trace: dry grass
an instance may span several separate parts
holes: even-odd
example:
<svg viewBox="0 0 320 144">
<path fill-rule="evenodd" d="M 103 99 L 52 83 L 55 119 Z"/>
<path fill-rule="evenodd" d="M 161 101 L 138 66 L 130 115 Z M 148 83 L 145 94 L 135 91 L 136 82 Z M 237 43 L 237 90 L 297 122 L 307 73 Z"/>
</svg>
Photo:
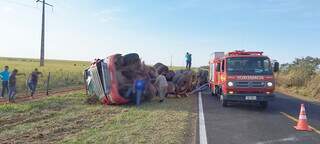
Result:
<svg viewBox="0 0 320 144">
<path fill-rule="evenodd" d="M 85 104 L 86 96 L 80 92 L 75 92 L 62 96 L 54 96 L 43 99 L 40 101 L 27 102 L 19 104 L 14 104 L 0 105 L 0 143 L 91 143 L 121 143 L 125 144 L 130 143 L 185 143 L 185 137 L 189 137 L 190 123 L 194 101 L 192 97 L 181 99 L 167 99 L 165 103 L 160 103 L 156 100 L 144 104 L 139 107 L 133 106 L 104 106 L 99 104 L 95 105 L 91 105 Z"/>
<path fill-rule="evenodd" d="M 292 95 L 294 95 L 301 98 L 306 99 L 313 101 L 320 101 L 320 74 L 317 74 L 311 77 L 311 79 L 305 82 L 306 83 L 299 86 L 292 85 L 288 85 L 289 82 L 290 84 L 290 79 L 284 74 L 280 74 L 277 76 L 277 90 L 284 93 Z M 298 75 L 297 76 L 298 78 Z"/>
<path fill-rule="evenodd" d="M 276 74 L 278 90 L 280 90 L 284 92 L 289 92 L 302 98 L 313 99 L 313 100 L 320 99 L 320 84 L 319 86 L 320 80 L 320 59 L 316 57 L 312 57 L 309 56 L 301 58 L 297 58 L 291 63 L 282 64 L 279 72 Z"/>
<path fill-rule="evenodd" d="M 306 93 L 304 88 L 302 89 L 303 88 L 290 87 L 292 88 L 285 87 L 287 88 L 283 87 L 280 87 L 282 86 L 276 88 L 276 91 L 290 96 L 295 97 L 299 99 L 300 99 L 311 102 L 315 102 L 320 101 L 320 98 L 316 97 L 317 98 L 313 97 L 312 97 L 307 94 Z"/>
</svg>

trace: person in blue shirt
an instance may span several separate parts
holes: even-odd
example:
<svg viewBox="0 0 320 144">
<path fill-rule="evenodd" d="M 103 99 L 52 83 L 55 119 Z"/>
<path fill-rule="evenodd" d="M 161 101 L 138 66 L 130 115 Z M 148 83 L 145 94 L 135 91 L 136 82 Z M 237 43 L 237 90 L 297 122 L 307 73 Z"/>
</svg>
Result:
<svg viewBox="0 0 320 144">
<path fill-rule="evenodd" d="M 0 73 L 0 77 L 2 81 L 2 85 L 1 98 L 4 98 L 5 93 L 9 94 L 8 93 L 9 89 L 8 82 L 9 84 L 9 77 L 10 75 L 9 68 L 8 66 L 4 66 L 4 70 L 1 72 Z"/>
<path fill-rule="evenodd" d="M 137 94 L 136 95 L 136 104 L 138 107 L 141 103 L 141 97 L 144 92 L 145 88 L 145 80 L 141 79 L 137 79 L 136 81 L 135 79 L 134 85 L 134 89 L 133 93 Z"/>
<path fill-rule="evenodd" d="M 190 71 L 192 59 L 192 55 L 191 54 L 187 52 L 185 56 L 186 60 L 186 69 L 189 69 Z"/>
</svg>

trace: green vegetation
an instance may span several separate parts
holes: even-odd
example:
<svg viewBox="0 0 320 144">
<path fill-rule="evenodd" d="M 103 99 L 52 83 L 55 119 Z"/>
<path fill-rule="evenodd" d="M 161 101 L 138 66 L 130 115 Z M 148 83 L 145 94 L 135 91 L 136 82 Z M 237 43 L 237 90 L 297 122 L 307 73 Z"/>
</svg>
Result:
<svg viewBox="0 0 320 144">
<path fill-rule="evenodd" d="M 195 96 L 182 99 L 168 99 L 163 103 L 160 104 L 156 99 L 144 104 L 139 107 L 133 106 L 104 106 L 100 104 L 92 105 L 84 103 L 87 97 L 81 92 L 75 92 L 62 96 L 52 96 L 38 101 L 28 102 L 17 104 L 12 104 L 0 105 L 0 139 L 2 143 L 109 143 L 161 143 L 186 143 L 185 138 L 190 137 L 189 130 L 191 121 L 189 120 L 196 114 L 192 114 Z"/>
<path fill-rule="evenodd" d="M 282 64 L 281 67 L 280 72 L 276 75 L 278 83 L 279 88 L 277 89 L 279 90 L 295 94 L 309 98 L 314 99 L 320 99 L 320 67 L 319 69 L 320 62 L 320 58 L 306 57 L 304 58 L 299 58 L 295 59 L 292 63 Z"/>
<path fill-rule="evenodd" d="M 74 61 L 52 60 L 46 60 L 45 63 L 45 67 L 39 67 L 39 60 L 34 59 L 16 58 L 0 58 L 0 65 L 1 71 L 6 64 L 10 67 L 10 72 L 14 69 L 18 69 L 20 74 L 25 72 L 26 76 L 18 76 L 18 85 L 17 83 L 18 92 L 24 92 L 26 89 L 26 80 L 31 72 L 35 69 L 33 68 L 38 68 L 40 72 L 42 72 L 44 77 L 40 77 L 38 85 L 38 89 L 43 91 L 46 87 L 47 77 L 49 72 L 51 73 L 50 86 L 50 88 L 54 89 L 55 88 L 62 88 L 72 86 L 77 86 L 82 84 L 83 82 L 83 70 L 89 66 L 89 62 L 79 61 Z"/>
</svg>

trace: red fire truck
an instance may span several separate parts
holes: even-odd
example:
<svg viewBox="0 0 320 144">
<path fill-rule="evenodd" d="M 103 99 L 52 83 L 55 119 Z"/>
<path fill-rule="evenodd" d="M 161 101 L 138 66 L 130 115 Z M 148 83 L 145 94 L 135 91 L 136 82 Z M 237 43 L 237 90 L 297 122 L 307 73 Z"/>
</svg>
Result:
<svg viewBox="0 0 320 144">
<path fill-rule="evenodd" d="M 223 52 L 215 52 L 214 57 L 210 60 L 209 64 L 209 68 L 210 86 L 213 95 L 218 97 L 222 103 L 224 107 L 228 106 L 228 103 L 233 102 L 254 102 L 259 103 L 262 108 L 266 108 L 268 105 L 268 101 L 273 100 L 275 96 L 273 94 L 275 87 L 275 79 L 273 73 L 279 71 L 279 63 L 274 61 L 273 65 L 268 57 L 263 55 L 263 52 L 254 52 L 238 51 L 234 51 L 226 54 Z"/>
</svg>

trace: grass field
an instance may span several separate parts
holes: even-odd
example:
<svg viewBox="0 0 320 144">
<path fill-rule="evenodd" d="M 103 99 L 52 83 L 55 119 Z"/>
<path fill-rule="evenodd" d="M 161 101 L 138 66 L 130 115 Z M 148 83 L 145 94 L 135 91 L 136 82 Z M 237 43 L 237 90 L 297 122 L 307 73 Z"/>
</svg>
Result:
<svg viewBox="0 0 320 144">
<path fill-rule="evenodd" d="M 25 73 L 27 75 L 25 76 L 22 75 L 17 77 L 18 82 L 17 87 L 19 92 L 21 93 L 26 91 L 26 80 L 30 73 L 34 68 L 38 68 L 40 72 L 42 72 L 44 77 L 40 77 L 39 81 L 38 86 L 37 88 L 40 90 L 44 90 L 46 87 L 47 77 L 50 71 L 51 75 L 50 84 L 51 89 L 66 87 L 75 86 L 81 85 L 83 82 L 83 70 L 89 66 L 89 62 L 79 61 L 54 60 L 46 60 L 45 62 L 45 66 L 43 67 L 39 67 L 39 60 L 34 59 L 16 58 L 0 58 L 0 65 L 1 71 L 5 65 L 8 65 L 11 71 L 14 69 L 18 69 L 20 74 L 21 73 Z"/>
<path fill-rule="evenodd" d="M 50 86 L 51 89 L 54 89 L 67 87 L 78 86 L 83 84 L 83 73 L 84 69 L 88 67 L 90 63 L 85 61 L 79 61 L 57 60 L 45 60 L 45 67 L 39 67 L 39 59 L 17 58 L 10 58 L 0 57 L 0 69 L 2 70 L 5 65 L 9 65 L 11 71 L 14 69 L 18 69 L 20 73 L 26 74 L 26 76 L 18 76 L 18 85 L 17 83 L 18 92 L 22 93 L 26 91 L 26 80 L 34 68 L 38 68 L 40 72 L 43 72 L 43 77 L 40 77 L 39 82 L 37 89 L 40 90 L 46 90 L 46 84 L 49 72 L 51 73 Z M 182 66 L 174 66 L 169 69 L 175 70 L 186 69 Z M 192 70 L 196 70 L 196 68 L 192 68 Z"/>
<path fill-rule="evenodd" d="M 119 144 L 138 143 L 193 143 L 190 141 L 185 141 L 187 137 L 192 137 L 190 133 L 190 127 L 191 119 L 195 117 L 193 110 L 195 104 L 194 97 L 190 97 L 181 99 L 167 99 L 164 103 L 160 103 L 155 99 L 138 107 L 134 106 L 104 106 L 99 104 L 93 105 L 85 104 L 86 96 L 80 91 L 61 96 L 53 96 L 31 102 L 27 102 L 16 104 L 12 104 L 0 105 L 0 143 L 92 143 L 115 143 Z"/>
</svg>

